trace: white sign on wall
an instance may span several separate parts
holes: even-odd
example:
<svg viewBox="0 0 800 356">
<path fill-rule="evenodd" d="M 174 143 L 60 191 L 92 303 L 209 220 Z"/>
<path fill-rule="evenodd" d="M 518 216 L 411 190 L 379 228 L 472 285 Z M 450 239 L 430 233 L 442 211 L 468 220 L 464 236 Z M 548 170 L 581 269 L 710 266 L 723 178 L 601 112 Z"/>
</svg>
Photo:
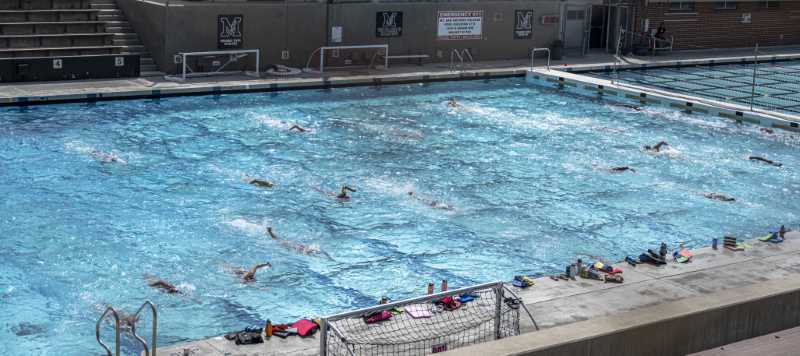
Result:
<svg viewBox="0 0 800 356">
<path fill-rule="evenodd" d="M 752 22 L 752 14 L 750 13 L 743 13 L 741 17 L 741 21 L 740 22 L 744 24 L 748 24 Z"/>
<path fill-rule="evenodd" d="M 342 27 L 340 26 L 333 26 L 331 30 L 331 42 L 336 43 L 341 43 L 342 41 Z"/>
<path fill-rule="evenodd" d="M 473 40 L 482 38 L 482 31 L 483 11 L 440 11 L 438 14 L 438 27 L 437 36 L 439 40 Z"/>
</svg>

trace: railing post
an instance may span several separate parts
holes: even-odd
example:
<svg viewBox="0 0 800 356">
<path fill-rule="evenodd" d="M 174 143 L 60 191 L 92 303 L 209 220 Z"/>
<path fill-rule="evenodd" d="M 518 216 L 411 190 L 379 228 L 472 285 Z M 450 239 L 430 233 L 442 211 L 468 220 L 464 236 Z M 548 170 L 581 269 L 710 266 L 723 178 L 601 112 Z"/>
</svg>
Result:
<svg viewBox="0 0 800 356">
<path fill-rule="evenodd" d="M 324 69 L 325 48 L 326 47 L 321 47 L 320 50 L 320 74 L 322 74 Z"/>
<path fill-rule="evenodd" d="M 120 320 L 118 314 L 113 307 L 109 306 L 104 312 L 98 320 L 96 326 L 96 338 L 99 344 L 106 350 L 107 356 L 112 356 L 111 350 L 107 346 L 100 338 L 100 330 L 102 322 L 109 313 L 114 317 L 115 321 L 115 343 L 116 341 L 115 350 L 115 356 L 119 356 L 121 348 L 120 340 L 121 342 L 120 327 Z"/>
<path fill-rule="evenodd" d="M 327 336 L 328 322 L 327 318 L 320 318 L 320 331 L 319 335 L 320 337 L 320 349 L 319 356 L 327 356 Z"/>
<path fill-rule="evenodd" d="M 754 64 L 752 81 L 751 94 L 750 107 L 750 111 L 753 111 L 754 104 L 755 90 L 757 76 L 758 58 L 758 51 L 759 45 L 757 42 L 754 49 Z"/>
<path fill-rule="evenodd" d="M 494 319 L 495 333 L 495 339 L 501 339 L 501 333 L 500 329 L 503 298 L 503 291 L 502 284 L 494 286 L 496 299 L 495 315 Z"/>
</svg>

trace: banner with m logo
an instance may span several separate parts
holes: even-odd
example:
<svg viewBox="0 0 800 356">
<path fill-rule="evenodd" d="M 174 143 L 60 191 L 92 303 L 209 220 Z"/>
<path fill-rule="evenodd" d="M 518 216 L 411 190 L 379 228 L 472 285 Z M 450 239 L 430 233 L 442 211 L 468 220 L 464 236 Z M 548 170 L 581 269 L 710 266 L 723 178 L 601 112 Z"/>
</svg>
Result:
<svg viewBox="0 0 800 356">
<path fill-rule="evenodd" d="M 243 15 L 219 15 L 218 20 L 218 48 L 222 49 L 241 48 L 243 43 Z"/>
<path fill-rule="evenodd" d="M 514 39 L 531 39 L 533 30 L 533 10 L 515 10 Z"/>
</svg>

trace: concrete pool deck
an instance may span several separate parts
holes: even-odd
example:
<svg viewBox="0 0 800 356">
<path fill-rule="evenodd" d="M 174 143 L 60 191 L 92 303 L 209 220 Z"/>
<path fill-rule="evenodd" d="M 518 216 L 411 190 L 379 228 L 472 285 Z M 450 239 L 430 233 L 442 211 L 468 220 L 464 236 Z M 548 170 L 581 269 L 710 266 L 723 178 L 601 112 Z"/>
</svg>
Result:
<svg viewBox="0 0 800 356">
<path fill-rule="evenodd" d="M 162 77 L 154 77 L 102 80 L 67 81 L 40 83 L 11 83 L 0 85 L 0 106 L 9 106 L 74 102 L 90 102 L 108 100 L 151 98 L 185 95 L 202 95 L 245 92 L 330 88 L 342 86 L 373 85 L 470 79 L 483 79 L 514 76 L 523 76 L 530 67 L 530 60 L 481 61 L 453 70 L 448 63 L 431 63 L 420 66 L 412 64 L 393 64 L 387 69 L 356 69 L 345 71 L 333 71 L 324 75 L 306 74 L 295 77 L 268 77 L 257 79 L 241 75 L 190 79 L 181 83 L 166 80 Z M 632 65 L 668 65 L 677 61 L 694 61 L 698 63 L 726 60 L 739 60 L 752 58 L 752 49 L 682 51 L 657 56 L 633 57 L 625 58 Z M 605 53 L 592 52 L 582 57 L 566 57 L 562 60 L 552 62 L 552 66 L 559 69 L 580 71 L 611 66 L 615 60 L 613 56 Z M 772 56 L 800 56 L 800 47 L 778 47 L 762 49 Z M 545 59 L 537 58 L 534 64 L 538 67 L 544 67 Z"/>
<path fill-rule="evenodd" d="M 636 316 L 638 312 L 647 313 L 649 308 L 727 293 L 738 293 L 740 297 L 748 297 L 748 287 L 757 291 L 760 284 L 769 283 L 800 289 L 800 279 L 796 278 L 800 270 L 800 232 L 789 232 L 784 243 L 776 244 L 749 240 L 751 247 L 738 253 L 721 248 L 717 251 L 707 247 L 694 250 L 695 255 L 692 262 L 685 264 L 672 263 L 659 267 L 640 265 L 634 268 L 624 263 L 614 265 L 624 270 L 625 284 L 613 284 L 579 278 L 575 281 L 554 281 L 548 278 L 536 279 L 536 285 L 524 290 L 512 289 L 521 297 L 543 331 L 578 324 L 570 337 L 586 337 L 586 329 L 580 327 L 580 323 L 622 314 Z M 183 356 L 183 349 L 189 349 L 192 356 L 254 356 L 277 355 L 318 355 L 319 338 L 314 336 L 307 338 L 291 337 L 286 339 L 272 338 L 263 344 L 239 346 L 221 337 L 159 348 L 159 354 Z M 520 327 L 523 334 L 534 332 L 533 323 L 522 313 Z M 476 346 L 489 348 L 473 354 L 481 354 L 493 350 L 491 354 L 503 354 L 503 348 L 491 349 L 493 342 Z M 797 279 L 797 286 L 788 282 Z M 456 349 L 453 353 L 458 354 L 460 349 Z M 653 248 L 657 246 L 643 246 Z"/>
</svg>

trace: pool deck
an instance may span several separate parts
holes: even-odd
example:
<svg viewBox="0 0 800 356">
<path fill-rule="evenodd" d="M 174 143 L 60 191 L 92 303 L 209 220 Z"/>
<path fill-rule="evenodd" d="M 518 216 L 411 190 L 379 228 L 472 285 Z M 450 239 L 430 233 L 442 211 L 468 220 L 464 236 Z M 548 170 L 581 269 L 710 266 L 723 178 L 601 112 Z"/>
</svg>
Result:
<svg viewBox="0 0 800 356">
<path fill-rule="evenodd" d="M 91 102 L 105 100 L 144 98 L 155 98 L 182 95 L 200 95 L 260 91 L 275 91 L 299 89 L 313 89 L 362 85 L 380 85 L 418 82 L 492 78 L 524 75 L 530 67 L 530 60 L 479 61 L 461 68 L 450 68 L 449 63 L 431 63 L 420 66 L 411 64 L 393 64 L 387 69 L 356 69 L 348 71 L 333 71 L 324 75 L 304 74 L 294 77 L 266 77 L 258 79 L 241 75 L 190 79 L 182 83 L 166 80 L 162 77 L 149 77 L 122 79 L 21 83 L 11 83 L 0 85 L 0 106 L 7 106 L 73 102 Z M 703 62 L 752 58 L 752 49 L 684 51 L 654 56 L 626 58 L 628 64 L 634 66 L 668 64 L 677 61 L 692 61 Z M 614 59 L 612 55 L 600 52 L 592 52 L 582 57 L 566 57 L 562 60 L 552 62 L 553 67 L 576 70 L 598 68 L 613 65 Z M 800 56 L 800 47 L 763 48 L 764 53 L 777 56 Z M 545 59 L 537 58 L 535 64 L 538 68 L 545 65 Z"/>
<path fill-rule="evenodd" d="M 800 273 L 800 232 L 790 232 L 783 243 L 775 244 L 749 240 L 751 247 L 738 253 L 724 249 L 714 250 L 709 247 L 696 249 L 692 262 L 686 264 L 670 263 L 665 266 L 638 265 L 634 268 L 623 262 L 614 265 L 624 270 L 625 283 L 615 284 L 579 278 L 575 281 L 554 281 L 548 278 L 536 279 L 536 285 L 524 290 L 513 288 L 534 316 L 540 328 L 544 330 L 623 313 L 633 314 L 651 307 L 686 299 L 713 295 L 727 291 L 734 291 L 762 283 L 779 283 Z M 189 349 L 192 356 L 255 356 L 278 355 L 318 355 L 319 339 L 315 336 L 307 338 L 291 337 L 286 339 L 272 338 L 263 344 L 239 346 L 220 337 L 160 348 L 159 353 L 163 355 L 183 356 L 183 349 Z M 529 319 L 523 314 L 521 318 L 521 332 L 526 333 L 536 331 Z M 653 248 L 658 246 L 643 246 Z"/>
</svg>

